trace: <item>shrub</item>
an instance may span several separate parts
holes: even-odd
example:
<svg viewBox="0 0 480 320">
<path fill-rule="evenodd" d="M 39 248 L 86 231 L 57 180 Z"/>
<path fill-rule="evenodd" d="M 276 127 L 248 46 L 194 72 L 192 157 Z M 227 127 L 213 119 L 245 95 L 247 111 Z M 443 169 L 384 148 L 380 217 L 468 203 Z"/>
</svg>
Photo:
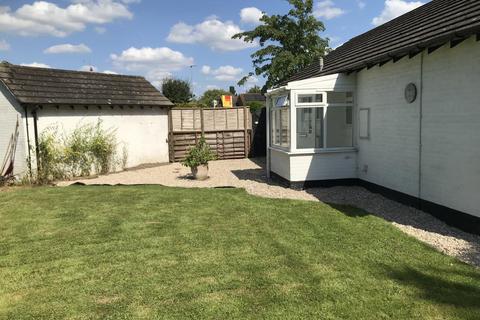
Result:
<svg viewBox="0 0 480 320">
<path fill-rule="evenodd" d="M 44 184 L 52 181 L 83 176 L 89 176 L 94 172 L 100 174 L 105 174 L 114 170 L 120 164 L 123 170 L 126 164 L 127 150 L 123 147 L 122 159 L 117 159 L 117 144 L 115 130 L 107 130 L 102 127 L 102 123 L 100 120 L 95 124 L 88 124 L 78 127 L 70 134 L 63 137 L 59 136 L 57 127 L 52 127 L 47 129 L 40 135 L 39 144 L 39 166 L 36 179 L 38 183 Z"/>
<path fill-rule="evenodd" d="M 59 139 L 56 127 L 50 127 L 41 133 L 38 145 L 39 168 L 37 170 L 36 179 L 38 183 L 45 184 L 55 180 L 60 180 L 66 178 L 67 174 L 63 169 L 64 158 L 62 146 Z"/>
<path fill-rule="evenodd" d="M 194 147 L 190 149 L 185 160 L 181 163 L 187 167 L 193 168 L 197 167 L 201 165 L 208 165 L 208 162 L 217 159 L 217 155 L 212 151 L 210 147 L 207 143 L 203 135 L 198 142 Z"/>
<path fill-rule="evenodd" d="M 257 101 L 253 101 L 249 103 L 249 106 L 252 113 L 254 112 L 258 112 L 260 110 L 265 107 L 265 104 L 261 102 Z"/>
</svg>

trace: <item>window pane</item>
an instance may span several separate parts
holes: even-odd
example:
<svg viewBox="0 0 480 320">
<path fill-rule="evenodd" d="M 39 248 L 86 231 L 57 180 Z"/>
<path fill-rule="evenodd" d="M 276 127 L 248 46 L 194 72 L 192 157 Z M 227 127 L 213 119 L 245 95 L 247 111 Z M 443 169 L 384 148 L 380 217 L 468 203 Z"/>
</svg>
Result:
<svg viewBox="0 0 480 320">
<path fill-rule="evenodd" d="M 277 109 L 275 112 L 275 121 L 274 119 L 275 127 L 275 139 L 274 144 L 276 145 L 280 145 L 280 113 Z"/>
<path fill-rule="evenodd" d="M 298 103 L 302 104 L 303 103 L 319 103 L 323 102 L 323 95 L 321 94 L 299 94 L 298 97 Z"/>
<path fill-rule="evenodd" d="M 287 106 L 288 102 L 288 96 L 281 96 L 276 98 L 275 107 L 283 107 Z"/>
<path fill-rule="evenodd" d="M 349 121 L 349 115 L 352 111 L 352 107 L 331 107 L 327 109 L 326 117 L 327 129 L 327 148 L 349 147 L 353 147 L 353 128 Z"/>
<path fill-rule="evenodd" d="M 280 128 L 281 132 L 280 141 L 280 146 L 285 147 L 289 147 L 290 143 L 290 137 L 289 116 L 289 109 L 287 108 L 283 108 L 279 110 L 280 118 Z"/>
<path fill-rule="evenodd" d="M 304 149 L 323 148 L 323 108 L 297 108 L 297 149 Z"/>
<path fill-rule="evenodd" d="M 327 102 L 330 104 L 338 104 L 353 103 L 353 93 L 351 92 L 328 92 L 327 95 Z"/>
<path fill-rule="evenodd" d="M 289 112 L 289 108 L 280 108 L 282 109 L 272 110 L 271 115 L 270 121 L 271 127 L 271 139 L 272 145 L 284 147 L 290 147 L 290 133 Z"/>
<path fill-rule="evenodd" d="M 360 132 L 359 135 L 361 139 L 366 139 L 370 138 L 370 131 L 369 127 L 370 111 L 369 109 L 362 109 L 360 110 L 359 111 L 359 120 L 360 118 L 359 124 L 359 128 Z"/>
</svg>

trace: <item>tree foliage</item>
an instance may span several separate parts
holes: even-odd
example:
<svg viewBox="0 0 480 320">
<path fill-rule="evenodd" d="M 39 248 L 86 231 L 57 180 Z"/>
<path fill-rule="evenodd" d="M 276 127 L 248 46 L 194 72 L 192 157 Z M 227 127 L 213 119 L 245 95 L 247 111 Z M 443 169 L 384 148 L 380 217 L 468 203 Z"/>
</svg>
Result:
<svg viewBox="0 0 480 320">
<path fill-rule="evenodd" d="M 258 41 L 262 48 L 251 55 L 255 73 L 254 71 L 240 81 L 239 85 L 245 84 L 249 77 L 255 75 L 260 76 L 264 76 L 267 80 L 264 88 L 270 88 L 286 80 L 299 71 L 324 55 L 328 44 L 328 38 L 323 38 L 318 34 L 326 30 L 324 24 L 316 19 L 313 14 L 313 0 L 288 0 L 292 7 L 288 14 L 284 15 L 264 15 L 261 19 L 261 24 L 253 30 L 240 33 L 233 36 L 234 39 L 242 39 L 247 42 L 251 42 Z"/>
<path fill-rule="evenodd" d="M 262 88 L 256 85 L 247 90 L 247 93 L 262 93 Z"/>
<path fill-rule="evenodd" d="M 180 79 L 168 78 L 163 81 L 162 88 L 162 93 L 172 102 L 176 104 L 183 104 L 189 102 L 194 96 L 192 92 L 191 86 L 189 82 Z"/>
<path fill-rule="evenodd" d="M 232 94 L 228 91 L 220 89 L 212 89 L 204 92 L 202 96 L 199 101 L 202 105 L 209 107 L 212 107 L 212 101 L 215 100 L 219 99 L 223 95 L 230 95 Z"/>
</svg>

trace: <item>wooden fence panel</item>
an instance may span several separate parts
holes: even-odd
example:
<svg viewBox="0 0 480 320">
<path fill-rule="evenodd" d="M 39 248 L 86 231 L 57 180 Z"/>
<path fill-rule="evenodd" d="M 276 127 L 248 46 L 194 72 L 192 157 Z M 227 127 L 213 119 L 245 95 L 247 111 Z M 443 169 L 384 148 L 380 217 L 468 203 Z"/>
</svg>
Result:
<svg viewBox="0 0 480 320">
<path fill-rule="evenodd" d="M 170 162 L 176 162 L 184 160 L 187 153 L 199 140 L 203 132 L 207 142 L 215 153 L 217 153 L 219 159 L 234 159 L 247 157 L 250 151 L 251 141 L 252 118 L 249 108 L 241 108 L 219 109 L 173 109 L 170 111 L 169 146 Z"/>
</svg>

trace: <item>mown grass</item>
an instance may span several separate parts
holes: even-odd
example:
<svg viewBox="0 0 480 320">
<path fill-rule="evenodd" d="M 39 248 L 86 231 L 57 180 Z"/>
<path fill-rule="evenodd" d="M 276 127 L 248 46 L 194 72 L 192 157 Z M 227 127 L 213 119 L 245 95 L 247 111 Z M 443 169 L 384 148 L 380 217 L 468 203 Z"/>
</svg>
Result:
<svg viewBox="0 0 480 320">
<path fill-rule="evenodd" d="M 256 198 L 236 189 L 222 190 L 165 188 L 157 186 L 137 186 L 133 187 L 83 187 L 26 189 L 0 193 L 0 318 L 17 319 L 177 319 L 193 318 L 230 319 L 234 318 L 273 319 L 480 319 L 480 271 L 442 254 L 406 235 L 384 221 L 352 207 L 334 207 L 320 203 Z"/>
</svg>

